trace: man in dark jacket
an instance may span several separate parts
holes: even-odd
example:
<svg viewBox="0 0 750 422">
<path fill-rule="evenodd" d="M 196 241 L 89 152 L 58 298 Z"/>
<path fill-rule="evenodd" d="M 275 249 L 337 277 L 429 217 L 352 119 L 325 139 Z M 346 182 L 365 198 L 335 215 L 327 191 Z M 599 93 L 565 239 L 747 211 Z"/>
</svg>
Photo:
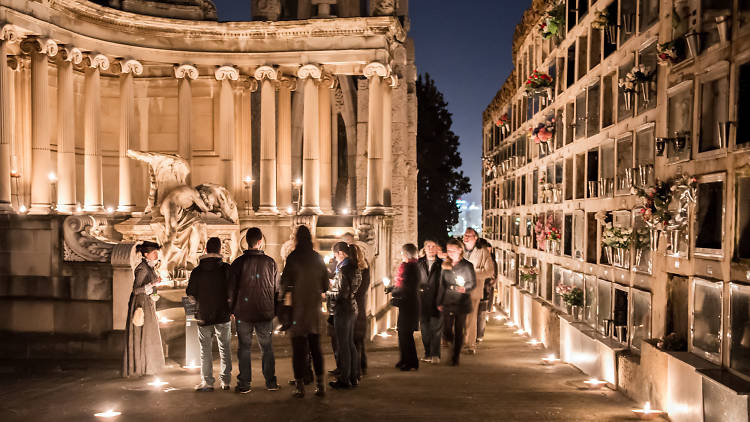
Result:
<svg viewBox="0 0 750 422">
<path fill-rule="evenodd" d="M 230 270 L 230 307 L 236 320 L 238 339 L 238 354 L 239 368 L 238 383 L 234 391 L 241 393 L 250 392 L 251 372 L 251 342 L 254 330 L 261 348 L 262 370 L 268 390 L 274 391 L 279 389 L 275 374 L 275 360 L 272 347 L 273 321 L 275 314 L 275 306 L 278 293 L 277 268 L 275 261 L 259 250 L 263 237 L 261 229 L 254 227 L 248 230 L 246 237 L 249 249 L 232 263 Z"/>
<path fill-rule="evenodd" d="M 221 243 L 219 238 L 213 237 L 206 242 L 206 254 L 201 257 L 199 265 L 191 272 L 186 294 L 194 299 L 198 304 L 198 331 L 202 364 L 201 371 L 202 382 L 195 387 L 195 391 L 213 391 L 214 384 L 212 351 L 213 343 L 213 337 L 217 336 L 221 363 L 221 387 L 224 391 L 229 389 L 231 378 L 232 365 L 230 353 L 231 331 L 230 313 L 228 301 L 229 283 L 229 265 L 224 262 L 220 253 Z"/>
<path fill-rule="evenodd" d="M 436 256 L 440 248 L 436 241 L 427 239 L 423 244 L 424 256 L 419 259 L 420 281 L 419 289 L 420 305 L 420 320 L 422 340 L 426 354 L 422 360 L 426 362 L 440 363 L 440 347 L 442 328 L 442 321 L 441 314 L 437 307 L 436 299 L 440 281 L 442 260 Z"/>
</svg>

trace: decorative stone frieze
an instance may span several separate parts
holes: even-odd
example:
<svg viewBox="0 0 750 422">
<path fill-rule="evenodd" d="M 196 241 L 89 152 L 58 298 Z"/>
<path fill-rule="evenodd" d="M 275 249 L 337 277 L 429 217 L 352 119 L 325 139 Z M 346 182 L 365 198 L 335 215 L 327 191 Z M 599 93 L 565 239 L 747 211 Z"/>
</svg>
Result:
<svg viewBox="0 0 750 422">
<path fill-rule="evenodd" d="M 91 215 L 74 215 L 68 217 L 64 220 L 63 227 L 64 245 L 63 258 L 65 261 L 94 262 L 109 262 L 116 243 L 105 239 L 102 235 L 107 228 L 108 223 L 106 219 L 95 217 Z"/>
</svg>

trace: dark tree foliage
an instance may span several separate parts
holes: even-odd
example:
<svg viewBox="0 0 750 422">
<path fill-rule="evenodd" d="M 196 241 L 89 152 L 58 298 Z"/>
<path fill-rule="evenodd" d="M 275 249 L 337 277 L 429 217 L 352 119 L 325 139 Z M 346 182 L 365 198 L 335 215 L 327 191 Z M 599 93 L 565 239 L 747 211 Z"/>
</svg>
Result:
<svg viewBox="0 0 750 422">
<path fill-rule="evenodd" d="M 418 104 L 417 156 L 418 176 L 418 237 L 420 246 L 425 239 L 434 239 L 441 242 L 447 238 L 449 229 L 458 222 L 458 209 L 455 201 L 471 190 L 469 179 L 459 169 L 463 162 L 458 151 L 459 137 L 452 132 L 452 115 L 448 110 L 443 95 L 436 87 L 429 74 L 419 76 L 416 84 Z"/>
</svg>

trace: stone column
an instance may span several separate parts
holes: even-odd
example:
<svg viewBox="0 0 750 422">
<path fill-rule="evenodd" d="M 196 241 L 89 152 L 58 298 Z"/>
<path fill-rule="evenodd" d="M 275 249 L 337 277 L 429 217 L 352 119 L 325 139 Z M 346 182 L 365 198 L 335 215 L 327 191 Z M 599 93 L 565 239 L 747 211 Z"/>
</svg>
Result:
<svg viewBox="0 0 750 422">
<path fill-rule="evenodd" d="M 60 49 L 58 66 L 57 125 L 58 134 L 57 173 L 58 182 L 57 191 L 57 212 L 71 213 L 77 210 L 76 199 L 76 183 L 77 179 L 76 172 L 75 143 L 75 110 L 73 76 L 73 65 L 82 63 L 83 57 L 81 51 L 76 48 L 64 47 Z"/>
<path fill-rule="evenodd" d="M 0 213 L 8 213 L 13 211 L 11 200 L 11 151 L 13 116 L 12 112 L 14 99 L 11 95 L 11 77 L 7 62 L 8 58 L 8 50 L 10 42 L 17 41 L 17 33 L 3 28 L 0 40 Z"/>
<path fill-rule="evenodd" d="M 220 158 L 221 178 L 225 186 L 229 191 L 234 192 L 234 187 L 240 182 L 233 180 L 232 161 L 235 130 L 234 101 L 234 97 L 231 82 L 239 80 L 239 72 L 236 68 L 229 66 L 221 66 L 215 72 L 215 79 L 220 82 L 219 99 L 218 152 Z"/>
<path fill-rule="evenodd" d="M 175 76 L 178 80 L 178 154 L 191 164 L 192 154 L 192 123 L 193 119 L 192 106 L 192 90 L 191 81 L 197 79 L 199 75 L 197 68 L 188 64 L 184 64 L 179 66 L 175 66 Z"/>
<path fill-rule="evenodd" d="M 319 136 L 320 153 L 320 205 L 321 209 L 324 214 L 333 214 L 332 199 L 332 165 L 331 153 L 332 149 L 331 142 L 331 89 L 335 87 L 336 79 L 330 75 L 325 75 L 318 87 Z"/>
<path fill-rule="evenodd" d="M 109 59 L 102 54 L 86 55 L 84 60 L 85 66 L 84 113 L 84 210 L 91 212 L 103 212 L 102 159 L 100 136 L 101 124 L 100 120 L 101 114 L 100 71 L 108 69 L 110 64 Z"/>
<path fill-rule="evenodd" d="M 374 62 L 367 65 L 364 70 L 364 76 L 369 79 L 367 150 L 368 158 L 366 207 L 363 214 L 384 214 L 383 178 L 383 83 L 383 79 L 388 77 L 390 72 L 386 66 L 380 63 Z"/>
<path fill-rule="evenodd" d="M 261 93 L 261 107 L 260 144 L 260 180 L 259 185 L 260 199 L 257 215 L 278 215 L 276 191 L 277 187 L 276 172 L 276 89 L 278 78 L 277 70 L 269 66 L 260 66 L 253 75 L 260 85 Z"/>
<path fill-rule="evenodd" d="M 30 38 L 23 41 L 21 45 L 23 51 L 31 56 L 31 90 L 32 150 L 31 204 L 29 212 L 33 214 L 46 214 L 51 212 L 50 191 L 50 174 L 51 170 L 50 155 L 49 110 L 48 56 L 56 56 L 58 49 L 57 44 L 50 40 L 44 40 L 37 38 Z"/>
<path fill-rule="evenodd" d="M 304 105 L 303 118 L 304 122 L 303 139 L 303 169 L 302 203 L 300 214 L 306 215 L 321 214 L 319 198 L 320 165 L 319 144 L 319 115 L 318 111 L 319 103 L 317 82 L 321 76 L 321 69 L 314 65 L 309 64 L 299 68 L 297 76 L 303 81 L 304 95 Z"/>
<path fill-rule="evenodd" d="M 140 75 L 144 71 L 141 63 L 135 60 L 130 59 L 119 62 L 118 66 L 121 74 L 120 79 L 120 95 L 121 109 L 119 147 L 119 191 L 117 212 L 132 212 L 136 208 L 132 197 L 131 184 L 131 163 L 126 153 L 134 145 L 137 138 L 137 129 L 135 104 L 134 75 Z"/>
<path fill-rule="evenodd" d="M 277 168 L 277 202 L 284 210 L 293 209 L 292 200 L 292 168 L 291 164 L 292 146 L 292 114 L 291 91 L 296 90 L 296 78 L 284 76 L 280 78 L 280 82 L 278 98 L 278 133 L 277 158 L 276 162 Z"/>
<path fill-rule="evenodd" d="M 392 88 L 397 87 L 397 77 L 393 75 L 384 80 L 383 89 L 383 99 L 382 103 L 383 117 L 383 130 L 382 134 L 383 150 L 383 203 L 387 208 L 392 206 L 391 198 L 392 188 L 392 172 L 393 168 L 392 145 Z"/>
</svg>

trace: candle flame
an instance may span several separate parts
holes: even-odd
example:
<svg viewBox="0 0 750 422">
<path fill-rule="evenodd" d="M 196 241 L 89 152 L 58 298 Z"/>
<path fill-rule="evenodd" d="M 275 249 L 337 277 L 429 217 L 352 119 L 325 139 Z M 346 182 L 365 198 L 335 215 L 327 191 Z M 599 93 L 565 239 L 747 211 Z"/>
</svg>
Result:
<svg viewBox="0 0 750 422">
<path fill-rule="evenodd" d="M 390 285 L 391 281 L 388 277 L 384 277 L 382 281 L 384 286 L 387 287 Z"/>
<path fill-rule="evenodd" d="M 107 410 L 107 411 L 94 414 L 95 417 L 106 418 L 112 418 L 121 415 L 121 412 L 111 409 Z"/>
<path fill-rule="evenodd" d="M 460 287 L 464 287 L 465 285 L 465 281 L 463 277 L 461 276 L 456 276 L 456 284 Z"/>
<path fill-rule="evenodd" d="M 168 382 L 164 381 L 162 381 L 158 378 L 155 379 L 155 380 L 147 384 L 150 386 L 156 387 L 160 387 L 168 384 Z"/>
</svg>

